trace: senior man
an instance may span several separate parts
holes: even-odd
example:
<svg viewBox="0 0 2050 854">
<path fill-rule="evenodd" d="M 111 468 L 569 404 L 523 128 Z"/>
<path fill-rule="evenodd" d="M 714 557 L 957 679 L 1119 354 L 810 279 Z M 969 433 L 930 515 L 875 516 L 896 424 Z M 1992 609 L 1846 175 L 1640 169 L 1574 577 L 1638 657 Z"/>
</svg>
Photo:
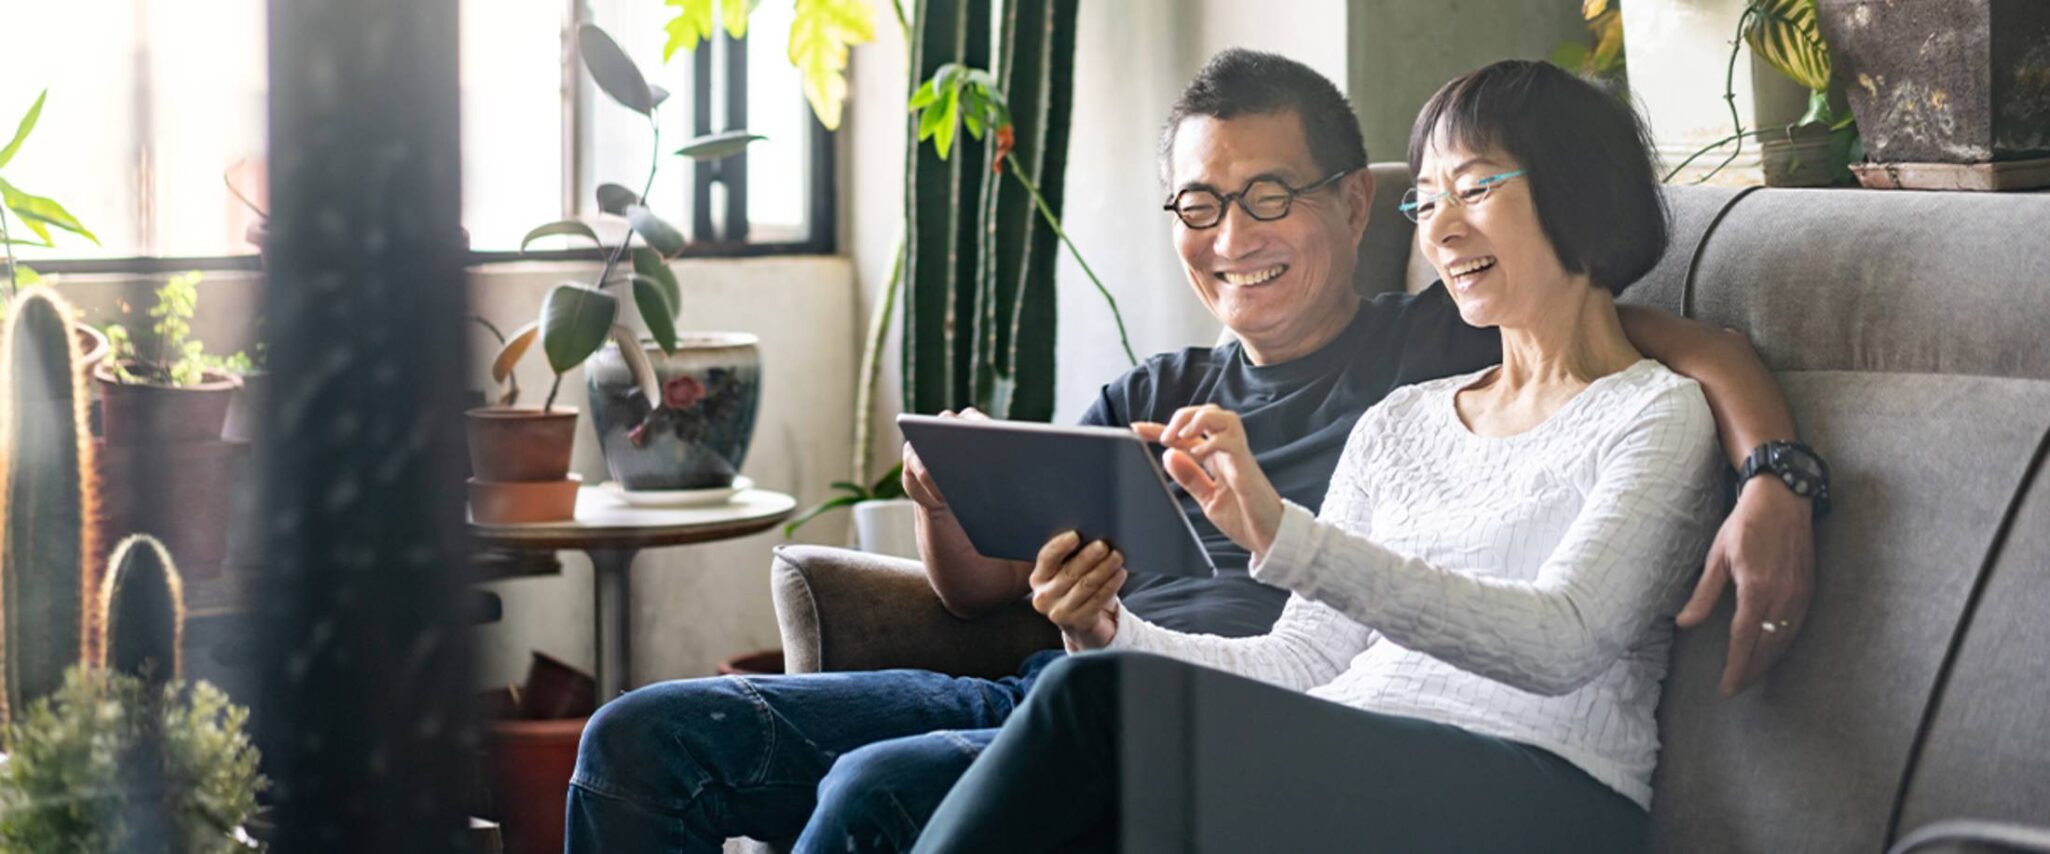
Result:
<svg viewBox="0 0 2050 854">
<path fill-rule="evenodd" d="M 1361 299 L 1354 289 L 1354 262 L 1375 193 L 1355 115 L 1337 87 L 1305 65 L 1271 54 L 1231 49 L 1210 60 L 1170 110 L 1160 151 L 1177 251 L 1194 294 L 1236 337 L 1232 344 L 1159 355 L 1106 385 L 1081 423 L 1117 426 L 1165 420 L 1179 407 L 1211 402 L 1239 413 L 1259 462 L 1283 496 L 1315 511 L 1358 416 L 1398 385 L 1478 370 L 1501 359 L 1497 334 L 1464 325 L 1441 284 L 1418 294 Z M 910 670 L 672 681 L 636 690 L 603 706 L 586 730 L 567 806 L 570 851 L 713 851 L 733 835 L 796 844 L 797 850 L 901 850 L 911 847 L 928 816 L 1060 650 L 1047 650 L 1028 659 L 1014 676 L 991 681 Z M 1797 633 L 1812 583 L 1812 508 L 1776 477 L 1747 480 L 1680 623 L 1698 624 L 1733 580 L 1739 601 L 1723 688 L 1733 693 L 1763 673 Z M 1734 465 L 1764 446 L 1783 447 L 1795 439 L 1790 412 L 1769 374 L 1743 339 L 1653 310 L 1628 309 L 1623 321 L 1634 346 L 1702 384 Z M 1248 558 L 1185 500 L 1186 511 L 1222 572 L 1214 579 L 1134 575 L 1120 592 L 1123 607 L 1154 624 L 1189 632 L 1241 637 L 1267 631 L 1288 595 L 1253 581 L 1243 570 Z M 949 611 L 970 619 L 1013 604 L 1029 593 L 1031 565 L 978 556 L 908 446 L 905 487 L 920 506 L 919 541 L 931 584 Z"/>
</svg>

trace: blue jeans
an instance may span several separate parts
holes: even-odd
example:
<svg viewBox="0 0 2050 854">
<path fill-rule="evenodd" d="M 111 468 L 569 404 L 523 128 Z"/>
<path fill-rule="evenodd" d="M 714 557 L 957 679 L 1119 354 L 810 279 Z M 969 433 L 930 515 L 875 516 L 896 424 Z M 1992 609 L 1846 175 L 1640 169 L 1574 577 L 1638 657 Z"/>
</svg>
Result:
<svg viewBox="0 0 2050 854">
<path fill-rule="evenodd" d="M 1053 649 L 1030 657 L 1015 676 L 989 680 L 911 670 L 678 680 L 637 689 L 601 707 L 585 729 L 567 803 L 567 852 L 717 852 L 725 838 L 741 836 L 785 844 L 795 840 L 797 850 L 882 851 L 907 849 L 952 784 L 996 734 L 1043 668 L 1062 654 Z"/>
</svg>

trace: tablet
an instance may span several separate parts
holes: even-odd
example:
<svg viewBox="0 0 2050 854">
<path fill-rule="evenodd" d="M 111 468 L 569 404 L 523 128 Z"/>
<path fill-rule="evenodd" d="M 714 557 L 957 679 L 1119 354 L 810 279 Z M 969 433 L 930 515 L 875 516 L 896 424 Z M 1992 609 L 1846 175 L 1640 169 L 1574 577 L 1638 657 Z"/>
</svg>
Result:
<svg viewBox="0 0 2050 854">
<path fill-rule="evenodd" d="M 1127 428 L 1055 426 L 1037 423 L 900 415 L 896 421 L 978 552 L 986 557 L 1033 561 L 1046 542 L 1061 531 L 1077 530 L 1085 542 L 1103 539 L 1122 552 L 1129 572 L 1198 577 L 1214 575 L 1216 570 L 1161 467 L 1154 449 Z"/>
</svg>

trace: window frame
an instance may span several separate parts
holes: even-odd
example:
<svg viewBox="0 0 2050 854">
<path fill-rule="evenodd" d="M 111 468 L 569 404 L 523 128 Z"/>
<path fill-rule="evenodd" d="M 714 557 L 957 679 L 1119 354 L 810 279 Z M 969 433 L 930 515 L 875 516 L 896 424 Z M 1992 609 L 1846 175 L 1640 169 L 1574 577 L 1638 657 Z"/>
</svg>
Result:
<svg viewBox="0 0 2050 854">
<path fill-rule="evenodd" d="M 678 258 L 749 258 L 804 255 L 833 255 L 837 250 L 837 148 L 834 134 L 805 106 L 808 139 L 807 234 L 796 241 L 747 242 L 746 153 L 715 164 L 688 164 L 693 216 L 679 226 L 691 237 Z M 262 271 L 260 252 L 221 256 L 138 256 L 107 258 L 50 258 L 20 261 L 40 273 L 76 275 L 154 275 L 193 271 Z M 563 160 L 562 218 L 576 218 L 581 190 L 576 177 L 585 152 L 579 131 L 587 105 L 587 87 L 581 86 L 579 61 L 569 42 L 576 30 L 573 25 L 564 27 L 563 74 L 563 150 L 569 153 Z M 716 36 L 724 45 L 723 96 L 729 108 L 729 124 L 744 127 L 747 90 L 746 58 L 749 39 L 733 39 L 722 30 Z M 555 250 L 468 250 L 466 268 L 523 261 L 552 262 L 604 262 L 608 250 L 593 247 Z M 692 136 L 718 132 L 711 127 L 712 52 L 709 44 L 693 53 Z M 711 222 L 710 187 L 715 183 L 725 183 L 727 223 L 738 223 L 738 234 L 717 234 Z M 580 0 L 569 0 L 565 21 L 586 20 L 588 7 Z M 732 105 L 740 105 L 737 120 Z"/>
</svg>

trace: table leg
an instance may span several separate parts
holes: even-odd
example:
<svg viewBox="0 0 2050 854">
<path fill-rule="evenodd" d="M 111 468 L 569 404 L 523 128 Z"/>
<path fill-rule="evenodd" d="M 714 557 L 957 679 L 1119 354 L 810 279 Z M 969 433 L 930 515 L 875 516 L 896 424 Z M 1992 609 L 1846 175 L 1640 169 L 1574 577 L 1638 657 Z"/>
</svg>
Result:
<svg viewBox="0 0 2050 854">
<path fill-rule="evenodd" d="M 587 549 L 593 565 L 594 591 L 594 648 L 599 701 L 601 705 L 629 689 L 631 674 L 631 619 L 630 568 L 639 549 Z"/>
</svg>

